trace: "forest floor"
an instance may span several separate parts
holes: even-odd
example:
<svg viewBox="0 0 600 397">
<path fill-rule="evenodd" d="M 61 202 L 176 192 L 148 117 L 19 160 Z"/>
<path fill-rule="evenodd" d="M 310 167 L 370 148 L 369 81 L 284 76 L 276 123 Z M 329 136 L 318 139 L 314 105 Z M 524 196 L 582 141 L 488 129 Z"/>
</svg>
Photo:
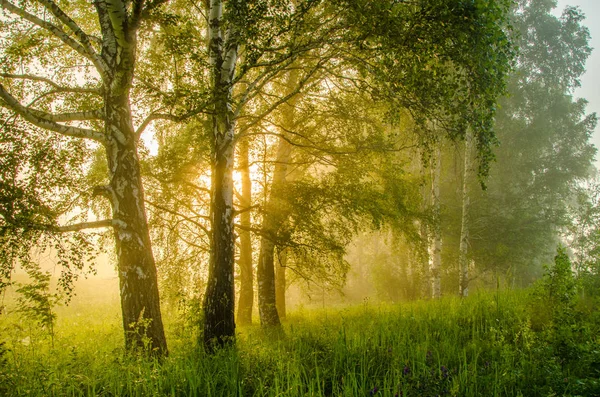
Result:
<svg viewBox="0 0 600 397">
<path fill-rule="evenodd" d="M 94 302 L 59 308 L 53 338 L 47 330 L 13 313 L 0 315 L 0 396 L 311 396 L 332 395 L 355 396 L 556 396 L 568 395 L 600 396 L 600 313 L 596 301 L 579 299 L 577 303 L 557 311 L 546 301 L 526 290 L 482 293 L 463 299 L 447 297 L 437 301 L 422 301 L 390 305 L 370 303 L 349 307 L 314 310 L 299 309 L 289 314 L 284 323 L 285 335 L 278 338 L 266 333 L 258 326 L 239 327 L 237 346 L 208 356 L 198 346 L 198 329 L 192 316 L 167 307 L 165 313 L 170 355 L 160 363 L 134 354 L 124 354 L 117 302 Z"/>
</svg>

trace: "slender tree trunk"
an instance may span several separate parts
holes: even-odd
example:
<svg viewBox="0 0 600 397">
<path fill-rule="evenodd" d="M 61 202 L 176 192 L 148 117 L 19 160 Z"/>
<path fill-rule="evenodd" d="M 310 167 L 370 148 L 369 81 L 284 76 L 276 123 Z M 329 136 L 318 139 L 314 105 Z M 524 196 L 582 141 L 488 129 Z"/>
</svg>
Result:
<svg viewBox="0 0 600 397">
<path fill-rule="evenodd" d="M 238 324 L 251 324 L 254 295 L 251 234 L 248 229 L 251 225 L 251 213 L 248 209 L 251 205 L 252 196 L 251 189 L 251 183 L 248 158 L 248 140 L 242 140 L 238 145 L 239 170 L 241 174 L 242 192 L 240 202 L 240 206 L 243 211 L 240 215 L 240 223 L 242 227 L 238 232 L 240 240 L 240 254 L 239 258 L 240 278 L 240 288 L 238 304 L 237 320 Z"/>
<path fill-rule="evenodd" d="M 467 131 L 465 139 L 464 167 L 463 174 L 462 199 L 462 210 L 461 233 L 459 251 L 459 295 L 465 298 L 468 294 L 469 275 L 468 270 L 468 260 L 469 228 L 469 213 L 470 201 L 468 187 L 468 182 L 470 173 L 472 158 L 472 141 L 473 139 L 471 131 Z"/>
<path fill-rule="evenodd" d="M 275 284 L 275 242 L 281 223 L 285 220 L 285 216 L 282 212 L 280 196 L 285 185 L 285 179 L 287 172 L 292 150 L 292 146 L 285 140 L 280 137 L 278 146 L 275 166 L 269 199 L 267 204 L 262 226 L 263 235 L 261 242 L 258 267 L 257 266 L 258 298 L 259 312 L 262 326 L 280 326 L 280 319 L 277 310 L 276 300 L 277 298 Z"/>
<path fill-rule="evenodd" d="M 441 141 L 436 147 L 433 159 L 434 164 L 432 168 L 432 181 L 431 198 L 433 214 L 433 235 L 431 241 L 431 286 L 432 298 L 436 299 L 441 297 L 441 261 L 442 239 L 441 229 L 440 208 L 440 187 L 441 165 Z"/>
<path fill-rule="evenodd" d="M 263 236 L 261 240 L 261 245 L 257 270 L 258 296 L 258 302 L 261 325 L 268 327 L 280 326 L 280 319 L 277 310 L 277 297 L 275 283 L 275 265 L 274 261 L 275 251 L 275 241 L 279 232 L 280 227 L 287 217 L 285 210 L 281 205 L 287 172 L 292 153 L 292 145 L 281 136 L 278 145 L 270 193 L 262 225 Z M 294 123 L 295 115 L 294 111 L 297 97 L 293 97 L 284 105 L 282 122 L 285 128 L 292 131 L 295 127 Z M 290 91 L 296 86 L 298 79 L 298 70 L 292 70 L 288 77 L 287 86 Z"/>
<path fill-rule="evenodd" d="M 279 317 L 283 320 L 286 316 L 286 287 L 287 289 L 286 280 L 287 252 L 287 249 L 279 251 L 278 255 L 276 269 L 276 278 L 275 282 L 276 292 L 276 306 Z"/>
<path fill-rule="evenodd" d="M 429 223 L 424 219 L 419 220 L 419 230 L 420 240 L 418 252 L 418 259 L 417 263 L 419 266 L 416 273 L 419 278 L 418 291 L 418 296 L 431 296 L 430 285 L 426 281 L 430 272 L 431 262 L 431 256 L 429 250 L 430 232 Z M 421 152 L 421 157 L 422 161 L 420 166 L 421 180 L 421 196 L 422 200 L 421 205 L 421 210 L 424 215 L 428 209 L 430 196 L 429 192 L 430 186 L 426 173 L 426 168 L 424 162 L 424 154 Z"/>
<path fill-rule="evenodd" d="M 262 237 L 261 241 L 261 245 L 257 270 L 258 292 L 258 299 L 259 313 L 262 326 L 272 327 L 280 325 L 280 319 L 277 311 L 276 302 L 275 276 L 274 261 L 274 244 L 271 237 Z"/>
<path fill-rule="evenodd" d="M 211 68 L 213 109 L 212 114 L 212 168 L 211 201 L 211 245 L 207 286 L 204 298 L 204 345 L 209 350 L 234 342 L 235 330 L 234 252 L 235 248 L 233 197 L 234 134 L 235 126 L 235 119 L 232 108 L 232 81 L 237 61 L 238 52 L 237 35 L 231 28 L 223 33 L 223 1 L 211 0 L 207 3 L 209 20 L 209 51 Z"/>
<path fill-rule="evenodd" d="M 235 334 L 234 307 L 234 253 L 235 247 L 233 213 L 233 126 L 229 126 L 227 132 L 217 142 L 216 152 L 213 159 L 211 201 L 212 234 L 207 287 L 204 299 L 204 344 L 210 349 L 233 342 Z"/>
</svg>

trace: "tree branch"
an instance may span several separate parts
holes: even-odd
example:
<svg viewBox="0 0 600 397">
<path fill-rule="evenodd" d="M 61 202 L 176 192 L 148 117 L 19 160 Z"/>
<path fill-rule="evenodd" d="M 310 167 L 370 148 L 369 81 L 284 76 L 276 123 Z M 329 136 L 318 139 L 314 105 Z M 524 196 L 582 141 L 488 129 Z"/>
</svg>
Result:
<svg viewBox="0 0 600 397">
<path fill-rule="evenodd" d="M 119 46 L 123 48 L 129 48 L 129 43 L 127 39 L 127 25 L 128 21 L 127 12 L 124 2 L 121 0 L 106 0 L 105 2 L 108 10 L 108 14 L 114 34 L 114 36 Z"/>
<path fill-rule="evenodd" d="M 47 84 L 53 87 L 55 92 L 82 93 L 87 93 L 91 94 L 102 95 L 102 88 L 92 88 L 72 87 L 62 86 L 51 80 L 47 78 L 39 76 L 26 74 L 18 74 L 0 73 L 0 77 L 12 79 L 16 79 L 36 81 L 42 82 Z"/>
<path fill-rule="evenodd" d="M 75 40 L 59 27 L 49 22 L 43 20 L 34 15 L 27 12 L 23 9 L 5 0 L 0 0 L 0 5 L 12 13 L 19 16 L 33 24 L 45 29 L 51 33 L 57 38 L 74 50 L 92 62 L 102 76 L 106 76 L 108 69 L 107 65 L 102 58 L 95 53 L 95 51 L 91 52 L 82 44 Z"/>
<path fill-rule="evenodd" d="M 205 226 L 199 222 L 185 215 L 173 210 L 155 203 L 148 200 L 143 200 L 150 205 L 155 208 L 171 214 L 179 217 L 193 224 L 198 227 L 206 233 L 209 234 L 209 231 L 206 226 Z"/>
<path fill-rule="evenodd" d="M 88 111 L 75 112 L 71 112 L 58 114 L 54 114 L 41 111 L 33 109 L 27 108 L 32 114 L 49 121 L 56 122 L 81 121 L 100 120 L 104 119 L 102 110 L 100 109 Z"/>
<path fill-rule="evenodd" d="M 94 140 L 102 144 L 106 143 L 106 136 L 101 132 L 89 129 L 67 126 L 58 123 L 40 116 L 41 111 L 34 111 L 24 106 L 9 93 L 5 90 L 4 86 L 0 83 L 0 97 L 2 100 L 0 104 L 12 110 L 31 123 L 41 128 L 48 130 L 67 136 L 90 139 Z"/>
<path fill-rule="evenodd" d="M 117 225 L 120 223 L 116 220 L 112 219 L 105 220 L 95 221 L 89 222 L 85 222 L 71 225 L 61 226 L 56 227 L 56 231 L 61 232 L 74 232 L 89 229 L 112 227 Z"/>
<path fill-rule="evenodd" d="M 168 120 L 176 122 L 183 121 L 181 120 L 185 117 L 170 115 L 171 114 L 155 113 L 154 112 L 147 116 L 135 132 L 138 139 L 152 121 L 163 119 L 161 120 Z"/>
<path fill-rule="evenodd" d="M 98 57 L 98 55 L 92 46 L 90 37 L 78 26 L 76 22 L 67 15 L 54 1 L 50 0 L 37 0 L 47 9 L 60 21 L 65 25 L 73 32 L 80 42 L 85 49 L 87 53 L 94 57 Z"/>
</svg>

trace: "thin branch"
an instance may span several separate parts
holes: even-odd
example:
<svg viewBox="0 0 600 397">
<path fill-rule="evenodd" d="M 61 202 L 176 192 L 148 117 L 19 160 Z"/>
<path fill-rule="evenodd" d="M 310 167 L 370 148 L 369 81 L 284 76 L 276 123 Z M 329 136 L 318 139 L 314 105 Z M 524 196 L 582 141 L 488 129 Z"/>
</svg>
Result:
<svg viewBox="0 0 600 397">
<path fill-rule="evenodd" d="M 263 112 L 254 118 L 254 120 L 245 125 L 244 128 L 237 137 L 236 139 L 238 139 L 245 135 L 244 132 L 260 122 L 262 120 L 281 105 L 289 100 L 296 95 L 303 89 L 305 85 L 310 79 L 321 67 L 326 60 L 326 59 L 321 60 L 310 70 L 307 73 L 298 83 L 294 90 L 293 90 L 273 103 L 272 105 Z"/>
<path fill-rule="evenodd" d="M 37 0 L 42 4 L 59 20 L 71 30 L 85 49 L 88 54 L 93 57 L 98 57 L 98 55 L 92 46 L 90 37 L 80 28 L 78 24 L 65 13 L 54 1 L 50 0 Z"/>
<path fill-rule="evenodd" d="M 108 219 L 106 220 L 94 221 L 90 222 L 86 222 L 70 225 L 62 226 L 58 226 L 55 230 L 59 232 L 72 232 L 84 230 L 89 229 L 93 229 L 111 227 L 116 226 L 120 223 L 113 219 Z"/>
<path fill-rule="evenodd" d="M 184 118 L 184 116 L 176 116 L 168 114 L 160 113 L 154 113 L 154 112 L 147 116 L 144 120 L 141 125 L 137 129 L 135 133 L 138 139 L 152 121 L 159 120 L 168 120 L 176 122 L 182 121 Z"/>
<path fill-rule="evenodd" d="M 0 73 L 0 77 L 14 79 L 18 79 L 36 81 L 42 82 L 47 84 L 53 87 L 55 92 L 80 93 L 87 93 L 91 94 L 102 95 L 102 88 L 92 88 L 72 87 L 62 86 L 51 80 L 47 78 L 39 76 L 26 74 L 16 74 Z"/>
<path fill-rule="evenodd" d="M 75 112 L 71 112 L 58 114 L 53 114 L 29 108 L 27 109 L 34 115 L 49 121 L 56 122 L 80 121 L 103 120 L 103 111 L 100 109 L 88 111 Z"/>
<path fill-rule="evenodd" d="M 63 30 L 59 27 L 49 22 L 45 21 L 34 15 L 27 12 L 23 9 L 5 0 L 0 0 L 0 5 L 12 13 L 48 31 L 75 51 L 91 61 L 102 76 L 106 76 L 108 70 L 108 66 L 101 57 L 94 52 L 90 53 L 86 47 L 71 37 Z"/>
<path fill-rule="evenodd" d="M 70 126 L 66 126 L 40 116 L 38 111 L 34 111 L 24 106 L 9 93 L 5 90 L 4 86 L 0 83 L 0 97 L 4 103 L 0 102 L 0 104 L 12 110 L 31 123 L 41 128 L 48 130 L 67 136 L 82 138 L 91 139 L 103 144 L 106 144 L 106 136 L 101 132 L 89 129 L 81 128 Z"/>
<path fill-rule="evenodd" d="M 183 219 L 195 225 L 208 234 L 209 230 L 203 225 L 199 222 L 185 215 L 153 202 L 148 200 L 144 200 L 145 202 L 155 208 L 169 213 L 173 215 L 178 216 Z"/>
</svg>

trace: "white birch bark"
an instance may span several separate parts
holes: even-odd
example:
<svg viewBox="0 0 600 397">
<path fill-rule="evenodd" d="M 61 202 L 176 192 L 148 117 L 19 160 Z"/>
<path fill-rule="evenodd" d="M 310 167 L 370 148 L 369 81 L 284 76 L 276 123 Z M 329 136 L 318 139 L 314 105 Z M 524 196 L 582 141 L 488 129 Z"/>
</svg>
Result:
<svg viewBox="0 0 600 397">
<path fill-rule="evenodd" d="M 468 296 L 469 272 L 468 250 L 469 240 L 469 217 L 470 201 L 468 185 L 470 175 L 472 166 L 472 153 L 473 139 L 472 132 L 468 129 L 465 139 L 464 164 L 462 188 L 462 209 L 461 232 L 459 250 L 459 294 L 462 298 Z"/>
<path fill-rule="evenodd" d="M 441 142 L 439 142 L 436 147 L 433 157 L 433 166 L 431 170 L 432 180 L 431 198 L 433 215 L 433 231 L 430 243 L 431 273 L 431 288 L 432 298 L 436 299 L 441 297 L 441 262 L 442 240 L 440 212 L 441 208 L 440 203 L 440 188 L 441 166 Z"/>
</svg>

